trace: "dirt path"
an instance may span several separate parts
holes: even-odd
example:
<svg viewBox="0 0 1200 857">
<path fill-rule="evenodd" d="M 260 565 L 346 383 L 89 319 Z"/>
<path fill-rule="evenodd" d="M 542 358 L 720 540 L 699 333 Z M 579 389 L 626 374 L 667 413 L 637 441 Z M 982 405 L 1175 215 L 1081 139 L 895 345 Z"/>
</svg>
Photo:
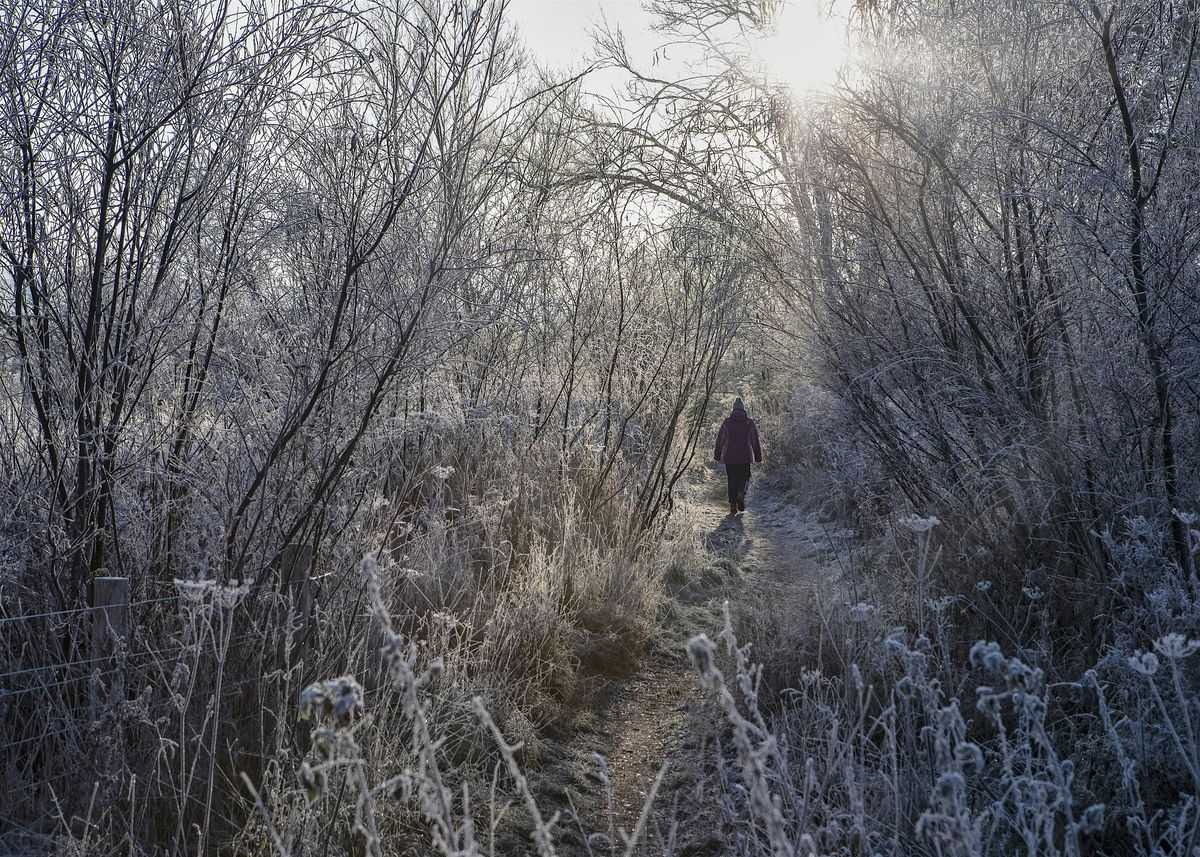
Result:
<svg viewBox="0 0 1200 857">
<path fill-rule="evenodd" d="M 694 671 L 684 655 L 684 643 L 693 635 L 704 631 L 714 638 L 722 626 L 722 602 L 765 597 L 791 602 L 819 580 L 823 531 L 816 521 L 757 482 L 751 489 L 747 512 L 731 519 L 724 495 L 723 475 L 714 467 L 685 488 L 677 537 L 702 544 L 705 568 L 690 569 L 684 580 L 667 578 L 672 597 L 667 606 L 666 632 L 638 673 L 612 686 L 595 710 L 595 726 L 572 742 L 571 754 L 575 772 L 569 793 L 587 829 L 634 831 L 655 778 L 666 765 L 648 833 L 641 838 L 640 854 L 719 854 L 720 846 L 713 795 L 714 747 L 722 727 L 717 713 L 697 690 Z M 606 789 L 592 756 L 605 757 L 611 790 Z M 566 854 L 588 854 L 581 839 L 563 849 Z M 594 853 L 609 853 L 603 846 Z"/>
</svg>

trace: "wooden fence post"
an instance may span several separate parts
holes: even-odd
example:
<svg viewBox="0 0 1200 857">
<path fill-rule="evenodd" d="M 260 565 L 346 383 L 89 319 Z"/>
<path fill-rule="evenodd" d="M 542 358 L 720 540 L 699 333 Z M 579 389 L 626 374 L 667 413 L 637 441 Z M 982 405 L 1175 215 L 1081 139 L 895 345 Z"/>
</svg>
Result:
<svg viewBox="0 0 1200 857">
<path fill-rule="evenodd" d="M 284 546 L 280 554 L 279 579 L 281 594 L 288 598 L 296 624 L 293 629 L 292 645 L 287 657 L 289 665 L 303 658 L 310 646 L 309 629 L 312 613 L 312 597 L 311 574 L 313 551 L 310 544 L 291 543 Z"/>
<path fill-rule="evenodd" d="M 97 577 L 93 581 L 92 657 L 97 660 L 111 658 L 121 646 L 127 645 L 129 632 L 130 580 L 126 577 Z"/>
<path fill-rule="evenodd" d="M 129 577 L 104 577 L 93 578 L 92 654 L 93 668 L 105 672 L 111 667 L 114 658 L 119 650 L 128 648 L 131 590 Z M 97 691 L 101 690 L 110 699 L 121 699 L 124 694 L 123 674 L 119 671 L 109 680 L 102 680 L 98 688 L 94 686 L 90 692 L 93 719 L 98 718 L 102 709 L 102 703 Z"/>
</svg>

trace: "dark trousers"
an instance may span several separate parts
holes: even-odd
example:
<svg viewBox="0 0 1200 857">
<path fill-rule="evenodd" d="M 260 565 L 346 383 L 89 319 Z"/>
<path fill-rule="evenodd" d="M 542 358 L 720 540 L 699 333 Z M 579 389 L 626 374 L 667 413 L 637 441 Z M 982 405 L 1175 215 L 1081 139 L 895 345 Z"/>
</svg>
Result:
<svg viewBox="0 0 1200 857">
<path fill-rule="evenodd" d="M 751 465 L 748 461 L 740 463 L 726 463 L 729 499 L 730 503 L 736 503 L 739 495 L 746 491 L 751 477 Z"/>
</svg>

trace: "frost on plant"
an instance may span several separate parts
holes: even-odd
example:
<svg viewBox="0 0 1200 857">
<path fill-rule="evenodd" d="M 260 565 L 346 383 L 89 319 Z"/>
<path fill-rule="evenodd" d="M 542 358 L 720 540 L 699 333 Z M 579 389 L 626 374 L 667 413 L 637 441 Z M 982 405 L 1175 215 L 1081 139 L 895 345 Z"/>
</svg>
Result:
<svg viewBox="0 0 1200 857">
<path fill-rule="evenodd" d="M 352 725 L 360 715 L 363 709 L 363 690 L 357 681 L 351 676 L 343 676 L 338 678 L 315 683 L 310 685 L 301 693 L 298 704 L 300 717 L 322 723 L 328 717 L 338 728 L 346 728 Z"/>
</svg>

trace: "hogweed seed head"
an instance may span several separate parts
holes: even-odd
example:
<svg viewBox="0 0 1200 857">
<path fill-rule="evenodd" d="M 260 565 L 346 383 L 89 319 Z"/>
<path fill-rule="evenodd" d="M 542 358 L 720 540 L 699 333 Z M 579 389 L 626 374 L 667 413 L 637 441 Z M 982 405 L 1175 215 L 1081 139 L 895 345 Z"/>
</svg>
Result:
<svg viewBox="0 0 1200 857">
<path fill-rule="evenodd" d="M 1156 641 L 1153 645 L 1158 654 L 1170 659 L 1180 659 L 1188 657 L 1200 649 L 1200 641 L 1187 639 L 1184 635 L 1176 633 L 1168 633 Z"/>
<path fill-rule="evenodd" d="M 940 520 L 934 516 L 924 517 L 913 514 L 899 519 L 898 523 L 912 532 L 919 535 L 927 533 L 940 524 Z"/>
<path fill-rule="evenodd" d="M 1155 675 L 1159 667 L 1159 661 L 1156 655 L 1151 652 L 1138 652 L 1133 656 L 1129 657 L 1128 661 L 1131 667 L 1137 672 L 1148 677 Z"/>
<path fill-rule="evenodd" d="M 942 596 L 942 597 L 927 600 L 927 605 L 932 612 L 939 615 L 943 614 L 954 602 L 954 598 L 949 596 Z"/>
<path fill-rule="evenodd" d="M 860 602 L 850 607 L 849 611 L 851 620 L 857 622 L 862 622 L 867 620 L 874 613 L 876 608 L 872 605 L 864 602 Z"/>
</svg>

